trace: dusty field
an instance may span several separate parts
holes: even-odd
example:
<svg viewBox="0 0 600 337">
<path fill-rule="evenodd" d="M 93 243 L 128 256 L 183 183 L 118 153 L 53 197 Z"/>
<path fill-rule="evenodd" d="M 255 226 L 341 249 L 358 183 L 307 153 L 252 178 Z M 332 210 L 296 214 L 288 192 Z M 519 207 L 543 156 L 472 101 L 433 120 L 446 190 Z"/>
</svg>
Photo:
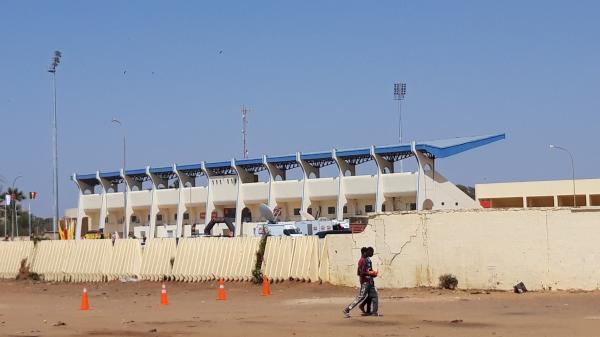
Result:
<svg viewBox="0 0 600 337">
<path fill-rule="evenodd" d="M 600 292 L 584 293 L 561 292 L 516 294 L 510 293 L 475 293 L 459 291 L 454 292 L 429 289 L 380 290 L 382 317 L 360 317 L 358 309 L 352 312 L 353 317 L 349 319 L 342 318 L 341 310 L 355 295 L 355 289 L 292 282 L 272 285 L 272 296 L 265 298 L 260 296 L 261 288 L 250 284 L 226 283 L 228 300 L 216 302 L 217 284 L 197 284 L 167 283 L 170 305 L 159 306 L 160 283 L 130 283 L 88 284 L 92 311 L 79 311 L 82 285 L 21 282 L 0 282 L 0 336 L 257 336 L 454 336 L 600 336 Z"/>
</svg>

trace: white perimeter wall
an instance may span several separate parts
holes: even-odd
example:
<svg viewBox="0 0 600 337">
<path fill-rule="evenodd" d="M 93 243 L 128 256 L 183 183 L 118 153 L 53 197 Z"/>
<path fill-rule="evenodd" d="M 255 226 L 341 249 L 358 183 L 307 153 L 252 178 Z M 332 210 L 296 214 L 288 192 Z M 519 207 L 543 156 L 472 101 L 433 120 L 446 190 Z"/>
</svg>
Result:
<svg viewBox="0 0 600 337">
<path fill-rule="evenodd" d="M 513 285 L 522 280 L 529 289 L 600 289 L 600 210 L 574 211 L 567 209 L 549 209 L 527 210 L 508 210 L 438 211 L 437 212 L 381 214 L 372 218 L 365 232 L 351 236 L 337 235 L 328 236 L 327 250 L 329 258 L 329 281 L 334 284 L 357 286 L 356 265 L 362 246 L 375 246 L 374 268 L 380 270 L 380 277 L 375 281 L 379 287 L 398 287 L 437 286 L 439 275 L 451 273 L 457 276 L 460 288 L 512 289 Z"/>
</svg>

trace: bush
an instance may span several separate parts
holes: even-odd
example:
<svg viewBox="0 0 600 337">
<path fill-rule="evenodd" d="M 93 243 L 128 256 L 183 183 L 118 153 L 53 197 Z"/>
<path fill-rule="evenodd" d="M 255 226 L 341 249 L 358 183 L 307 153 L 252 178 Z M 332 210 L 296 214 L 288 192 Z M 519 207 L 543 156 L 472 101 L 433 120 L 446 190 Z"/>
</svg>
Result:
<svg viewBox="0 0 600 337">
<path fill-rule="evenodd" d="M 439 277 L 439 287 L 445 289 L 455 290 L 458 284 L 458 280 L 457 279 L 454 275 L 450 274 L 444 274 Z"/>
<path fill-rule="evenodd" d="M 258 249 L 256 253 L 256 261 L 254 269 L 252 270 L 253 282 L 256 284 L 260 284 L 263 280 L 263 276 L 262 265 L 268 236 L 268 232 L 265 230 L 261 238 Z"/>
</svg>

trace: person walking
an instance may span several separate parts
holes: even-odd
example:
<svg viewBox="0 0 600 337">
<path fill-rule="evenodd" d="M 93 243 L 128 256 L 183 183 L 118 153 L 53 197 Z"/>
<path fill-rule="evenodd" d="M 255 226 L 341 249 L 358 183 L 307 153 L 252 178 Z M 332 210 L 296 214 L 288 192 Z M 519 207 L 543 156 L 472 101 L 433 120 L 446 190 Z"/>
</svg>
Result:
<svg viewBox="0 0 600 337">
<path fill-rule="evenodd" d="M 361 257 L 358 262 L 357 273 L 359 277 L 360 286 L 358 295 L 347 307 L 343 309 L 342 313 L 345 318 L 350 318 L 350 311 L 355 307 L 361 303 L 366 300 L 372 283 L 372 275 L 376 275 L 376 272 L 368 271 L 367 260 L 367 250 L 363 247 L 361 250 Z"/>
<path fill-rule="evenodd" d="M 368 271 L 371 276 L 371 282 L 368 288 L 367 297 L 365 301 L 371 301 L 367 303 L 367 307 L 371 309 L 370 311 L 368 308 L 366 313 L 370 313 L 367 315 L 374 316 L 383 316 L 378 311 L 378 293 L 377 289 L 375 285 L 374 278 L 378 276 L 378 271 L 373 270 L 371 258 L 373 257 L 374 253 L 374 248 L 369 246 L 366 250 L 366 256 L 365 258 Z"/>
</svg>

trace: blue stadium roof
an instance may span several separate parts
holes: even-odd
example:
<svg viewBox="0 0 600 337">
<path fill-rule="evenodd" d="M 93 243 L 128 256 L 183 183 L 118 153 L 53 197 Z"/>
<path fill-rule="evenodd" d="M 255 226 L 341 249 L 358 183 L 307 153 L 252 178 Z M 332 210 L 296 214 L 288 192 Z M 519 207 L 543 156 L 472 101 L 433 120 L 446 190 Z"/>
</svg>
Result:
<svg viewBox="0 0 600 337">
<path fill-rule="evenodd" d="M 248 166 L 263 165 L 263 159 L 261 158 L 256 158 L 252 159 L 236 159 L 235 162 L 236 165 L 244 167 L 244 166 Z"/>
<path fill-rule="evenodd" d="M 316 160 L 331 160 L 333 159 L 332 155 L 332 151 L 326 151 L 324 152 L 303 153 L 301 153 L 300 158 L 303 160 L 309 161 Z"/>
<path fill-rule="evenodd" d="M 342 150 L 338 150 L 336 151 L 336 155 L 341 158 L 351 157 L 360 156 L 370 156 L 370 147 L 365 148 L 350 149 Z"/>
<path fill-rule="evenodd" d="M 120 172 L 118 171 L 114 171 L 112 172 L 99 172 L 100 178 L 111 180 L 109 179 L 120 179 L 121 177 Z"/>
<path fill-rule="evenodd" d="M 194 171 L 201 170 L 201 164 L 197 163 L 199 164 L 191 164 L 181 165 L 177 165 L 177 170 L 182 171 Z"/>
<path fill-rule="evenodd" d="M 167 166 L 163 167 L 152 167 L 149 169 L 150 173 L 156 174 L 165 173 L 172 173 L 173 171 L 173 170 L 172 166 Z"/>
<path fill-rule="evenodd" d="M 231 168 L 231 161 L 221 161 L 223 162 L 219 162 L 205 163 L 205 167 L 208 169 L 226 169 Z"/>
<path fill-rule="evenodd" d="M 504 139 L 506 137 L 504 133 L 470 137 L 461 137 L 448 139 L 418 142 L 414 143 L 417 150 L 432 158 L 445 158 L 451 156 Z M 374 152 L 387 160 L 396 161 L 412 156 L 411 144 L 392 144 L 394 145 L 378 146 L 374 147 Z M 344 149 L 336 151 L 336 155 L 350 163 L 359 163 L 369 160 L 371 148 L 366 147 L 351 149 Z M 332 151 L 324 151 L 320 152 L 303 153 L 299 156 L 313 165 L 320 167 L 333 162 L 333 156 Z M 297 166 L 295 154 L 280 156 L 267 156 L 267 162 L 279 168 L 289 169 Z M 222 172 L 228 174 L 234 172 L 231 166 L 231 161 L 205 163 L 206 168 L 216 173 Z M 257 167 L 262 165 L 262 158 L 235 160 L 235 164 L 244 167 Z M 174 174 L 172 166 L 151 168 L 150 173 L 165 175 Z M 201 170 L 201 164 L 178 165 L 177 170 L 197 172 Z M 101 172 L 100 177 L 107 179 L 120 179 L 119 171 L 113 172 Z M 146 171 L 142 169 L 133 169 L 125 171 L 128 176 L 141 175 Z M 76 180 L 90 180 L 95 179 L 95 174 L 76 175 Z"/>
<path fill-rule="evenodd" d="M 146 175 L 146 169 L 133 169 L 131 170 L 126 170 L 125 173 L 128 176 L 133 176 Z"/>
<path fill-rule="evenodd" d="M 486 145 L 490 143 L 505 139 L 506 138 L 504 133 L 500 134 L 470 137 L 463 137 L 448 139 L 424 142 L 416 143 L 416 150 L 422 152 L 430 154 L 435 158 L 444 158 L 461 153 L 465 151 Z"/>
<path fill-rule="evenodd" d="M 97 178 L 95 173 L 91 174 L 77 174 L 76 176 L 76 180 L 83 181 L 96 181 L 97 183 Z"/>
<path fill-rule="evenodd" d="M 296 162 L 296 155 L 294 154 L 295 155 L 276 156 L 271 156 L 273 157 L 267 156 L 267 162 L 270 163 L 281 163 Z"/>
</svg>

